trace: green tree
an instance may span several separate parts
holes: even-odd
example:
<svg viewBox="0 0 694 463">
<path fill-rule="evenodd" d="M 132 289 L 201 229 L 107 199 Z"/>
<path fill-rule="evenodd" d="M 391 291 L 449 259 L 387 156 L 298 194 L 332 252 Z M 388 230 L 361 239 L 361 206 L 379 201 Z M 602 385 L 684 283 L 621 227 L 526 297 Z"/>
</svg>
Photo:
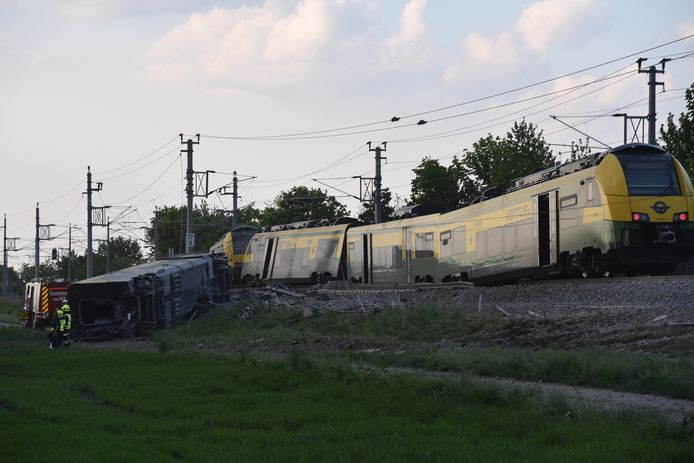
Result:
<svg viewBox="0 0 694 463">
<path fill-rule="evenodd" d="M 23 286 L 23 282 L 19 273 L 13 268 L 8 266 L 7 272 L 8 274 L 8 296 L 19 296 L 24 293 Z M 0 271 L 0 288 L 4 283 L 4 272 Z"/>
<path fill-rule="evenodd" d="M 55 261 L 50 261 L 39 264 L 39 275 L 43 278 L 61 278 L 65 276 L 60 273 L 60 269 Z M 23 285 L 35 277 L 35 265 L 27 264 L 23 264 L 19 273 L 20 279 Z"/>
<path fill-rule="evenodd" d="M 193 212 L 193 227 L 195 235 L 195 251 L 205 251 L 231 229 L 232 219 L 231 211 L 212 209 L 204 201 L 199 205 L 195 206 Z M 157 223 L 159 234 L 159 256 L 168 255 L 169 249 L 173 249 L 174 254 L 183 254 L 186 250 L 186 206 L 166 206 L 157 211 Z M 257 223 L 258 209 L 250 208 L 240 209 L 240 218 L 239 223 L 249 223 L 244 220 L 249 220 L 251 225 Z M 146 235 L 146 245 L 152 256 L 155 243 L 154 216 L 152 216 Z"/>
<path fill-rule="evenodd" d="M 105 242 L 101 242 L 98 247 L 94 256 L 94 271 L 95 275 L 106 273 L 107 261 L 107 255 L 108 253 L 109 269 L 111 272 L 132 266 L 143 262 L 143 254 L 139 243 L 135 240 L 118 236 L 110 239 L 110 246 Z"/>
<path fill-rule="evenodd" d="M 272 204 L 262 211 L 261 226 L 285 224 L 299 221 L 329 219 L 346 216 L 348 211 L 345 205 L 336 200 L 335 196 L 330 196 L 320 189 L 309 188 L 305 186 L 296 186 L 287 191 L 284 191 L 277 195 Z"/>
<path fill-rule="evenodd" d="M 668 114 L 666 125 L 661 126 L 660 133 L 666 149 L 681 162 L 687 171 L 690 177 L 694 177 L 694 81 L 685 92 L 686 113 L 681 113 L 676 124 L 672 113 Z"/>
<path fill-rule="evenodd" d="M 454 157 L 453 163 L 448 167 L 442 166 L 438 160 L 425 157 L 419 165 L 413 170 L 415 177 L 411 182 L 411 197 L 410 204 L 426 204 L 439 206 L 446 211 L 452 210 L 459 206 L 459 168 Z"/>
<path fill-rule="evenodd" d="M 461 202 L 468 202 L 481 192 L 494 186 L 501 185 L 507 185 L 514 179 L 553 166 L 556 160 L 540 131 L 534 125 L 524 120 L 516 123 L 504 138 L 495 137 L 490 134 L 474 143 L 472 148 L 460 161 L 454 160 L 461 177 Z"/>
<path fill-rule="evenodd" d="M 383 188 L 381 192 L 381 207 L 382 221 L 387 221 L 392 218 L 392 214 L 396 208 L 392 203 L 392 194 L 389 188 Z M 358 216 L 359 220 L 365 223 L 373 223 L 375 219 L 375 212 L 374 201 L 362 202 L 362 211 Z"/>
</svg>

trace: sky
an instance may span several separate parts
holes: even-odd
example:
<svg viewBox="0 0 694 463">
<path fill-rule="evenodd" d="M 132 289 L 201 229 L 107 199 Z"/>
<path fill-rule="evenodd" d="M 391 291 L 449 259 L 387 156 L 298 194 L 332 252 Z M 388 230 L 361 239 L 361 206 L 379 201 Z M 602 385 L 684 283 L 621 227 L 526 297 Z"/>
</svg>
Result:
<svg viewBox="0 0 694 463">
<path fill-rule="evenodd" d="M 141 240 L 155 207 L 185 205 L 185 155 L 181 156 L 180 132 L 186 140 L 200 133 L 200 144 L 194 146 L 194 171 L 216 171 L 208 177 L 211 191 L 230 183 L 235 170 L 239 175 L 239 206 L 266 207 L 281 192 L 298 185 L 324 189 L 358 215 L 359 177 L 374 177 L 374 156 L 366 144 L 387 142 L 382 183 L 404 202 L 409 195 L 413 169 L 426 156 L 446 165 L 487 134 L 504 136 L 516 120 L 534 123 L 560 159 L 566 159 L 566 145 L 590 135 L 590 146 L 619 145 L 623 140 L 623 120 L 610 114 L 647 115 L 648 75 L 636 72 L 636 58 L 648 58 L 644 67 L 669 57 L 658 91 L 658 127 L 669 114 L 685 111 L 684 91 L 694 80 L 694 36 L 694 4 L 689 0 L 650 1 L 634 0 L 563 0 L 462 2 L 454 0 L 226 0 L 0 0 L 0 212 L 7 215 L 7 237 L 16 239 L 17 250 L 9 253 L 9 265 L 33 264 L 36 202 L 40 209 L 40 223 L 50 226 L 51 241 L 41 241 L 41 261 L 49 259 L 52 247 L 67 248 L 68 224 L 73 224 L 73 248 L 80 254 L 86 247 L 86 178 L 88 166 L 102 190 L 93 195 L 94 206 L 108 206 L 112 234 Z M 231 209 L 231 196 L 214 193 L 204 200 L 213 208 Z M 94 238 L 105 239 L 106 228 L 94 227 Z"/>
</svg>

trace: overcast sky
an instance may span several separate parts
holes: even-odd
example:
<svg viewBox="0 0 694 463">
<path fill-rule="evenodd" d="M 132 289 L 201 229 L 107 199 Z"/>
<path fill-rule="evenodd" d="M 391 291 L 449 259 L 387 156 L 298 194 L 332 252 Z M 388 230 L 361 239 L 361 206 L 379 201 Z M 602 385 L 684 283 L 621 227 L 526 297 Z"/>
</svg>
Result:
<svg viewBox="0 0 694 463">
<path fill-rule="evenodd" d="M 666 64 L 665 93 L 658 95 L 658 125 L 671 113 L 684 111 L 684 90 L 694 79 L 694 38 L 676 41 L 694 33 L 694 5 L 690 0 L 654 1 L 552 0 L 531 1 L 381 0 L 225 1 L 187 0 L 0 0 L 0 141 L 3 155 L 0 171 L 0 213 L 7 213 L 7 236 L 19 238 L 20 251 L 10 253 L 10 265 L 33 262 L 35 204 L 40 203 L 41 224 L 52 224 L 53 242 L 42 242 L 42 259 L 49 256 L 51 247 L 67 247 L 67 223 L 80 227 L 72 233 L 78 253 L 86 247 L 86 171 L 91 166 L 94 181 L 103 182 L 103 190 L 93 196 L 95 206 L 109 205 L 114 231 L 140 239 L 155 206 L 184 205 L 184 165 L 178 133 L 203 135 L 195 149 L 194 170 L 216 170 L 210 177 L 211 189 L 231 182 L 231 172 L 257 177 L 240 183 L 241 204 L 264 208 L 279 192 L 300 184 L 327 189 L 313 178 L 342 190 L 329 189 L 357 215 L 359 204 L 343 194 L 359 195 L 359 182 L 351 176 L 373 176 L 374 160 L 365 143 L 388 141 L 382 184 L 404 199 L 409 195 L 411 170 L 427 155 L 445 164 L 488 133 L 503 136 L 517 119 L 537 123 L 549 143 L 567 144 L 583 136 L 548 117 L 554 115 L 609 146 L 620 144 L 623 134 L 622 120 L 610 117 L 566 117 L 617 113 L 647 114 L 647 75 L 635 73 L 638 56 L 655 65 L 662 57 L 682 58 Z M 214 207 L 231 209 L 231 197 L 212 195 L 206 200 Z M 262 137 L 320 132 L 271 140 Z M 95 228 L 95 238 L 105 238 L 105 229 Z"/>
</svg>

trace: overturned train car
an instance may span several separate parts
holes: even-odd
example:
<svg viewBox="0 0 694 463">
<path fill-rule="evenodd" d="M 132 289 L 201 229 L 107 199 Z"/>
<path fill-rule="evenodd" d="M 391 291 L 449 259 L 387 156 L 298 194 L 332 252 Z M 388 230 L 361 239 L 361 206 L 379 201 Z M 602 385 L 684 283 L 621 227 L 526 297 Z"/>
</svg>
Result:
<svg viewBox="0 0 694 463">
<path fill-rule="evenodd" d="M 191 312 L 196 302 L 202 299 L 210 298 L 228 288 L 228 273 L 226 259 L 217 260 L 212 255 L 191 255 L 153 261 L 74 283 L 68 287 L 68 299 L 73 311 L 73 333 L 81 339 L 119 337 L 129 337 L 155 326 L 168 326 L 176 319 Z"/>
</svg>

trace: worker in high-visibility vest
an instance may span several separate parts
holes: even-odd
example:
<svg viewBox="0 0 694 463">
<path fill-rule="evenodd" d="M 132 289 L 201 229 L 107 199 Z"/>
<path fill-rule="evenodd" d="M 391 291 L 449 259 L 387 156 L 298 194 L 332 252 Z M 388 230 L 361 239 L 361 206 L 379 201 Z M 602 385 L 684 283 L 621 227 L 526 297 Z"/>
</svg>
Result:
<svg viewBox="0 0 694 463">
<path fill-rule="evenodd" d="M 55 336 L 54 347 L 57 348 L 61 347 L 63 338 L 63 334 L 65 329 L 65 320 L 63 311 L 59 308 L 56 312 L 57 323 Z"/>
<path fill-rule="evenodd" d="M 63 343 L 66 347 L 70 347 L 71 318 L 70 307 L 66 300 L 63 300 L 63 304 L 60 310 L 62 310 L 64 315 L 63 316 L 65 322 L 64 324 L 63 339 Z"/>
</svg>

